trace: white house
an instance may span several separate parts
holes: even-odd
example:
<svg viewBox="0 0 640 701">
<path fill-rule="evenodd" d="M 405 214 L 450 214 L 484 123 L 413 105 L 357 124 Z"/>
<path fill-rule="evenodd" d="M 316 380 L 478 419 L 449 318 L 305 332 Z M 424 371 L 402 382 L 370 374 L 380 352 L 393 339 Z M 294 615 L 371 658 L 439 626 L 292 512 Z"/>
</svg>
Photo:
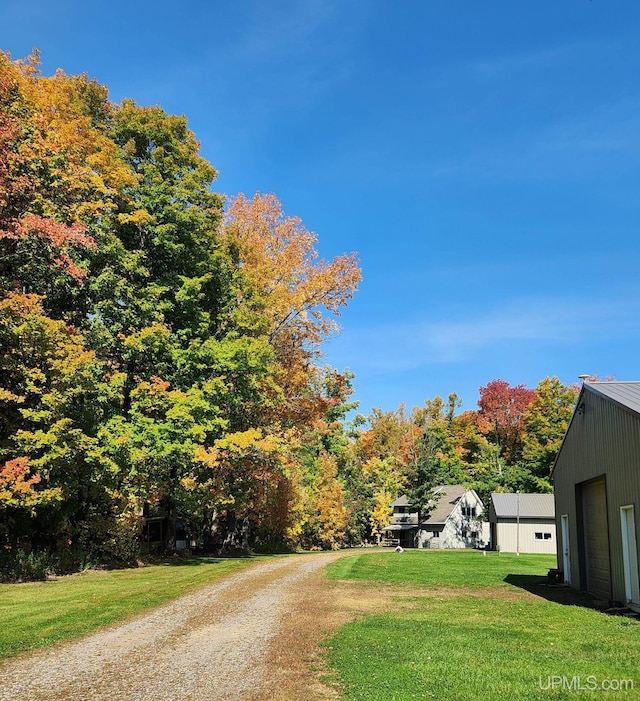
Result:
<svg viewBox="0 0 640 701">
<path fill-rule="evenodd" d="M 433 489 L 435 507 L 425 518 L 419 521 L 417 512 L 412 510 L 412 506 L 404 495 L 392 503 L 393 511 L 392 521 L 385 530 L 387 538 L 403 547 L 442 548 L 464 548 L 483 547 L 488 538 L 488 525 L 483 521 L 484 505 L 474 490 L 467 489 L 462 485 L 442 485 Z"/>
<path fill-rule="evenodd" d="M 489 511 L 491 549 L 506 552 L 537 553 L 556 553 L 556 534 L 554 494 L 492 493 Z"/>
</svg>

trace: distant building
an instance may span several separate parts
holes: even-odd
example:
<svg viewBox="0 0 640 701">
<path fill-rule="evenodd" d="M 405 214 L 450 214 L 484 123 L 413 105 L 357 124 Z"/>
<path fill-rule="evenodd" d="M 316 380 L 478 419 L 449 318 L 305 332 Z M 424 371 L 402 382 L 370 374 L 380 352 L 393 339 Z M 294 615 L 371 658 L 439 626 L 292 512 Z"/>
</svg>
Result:
<svg viewBox="0 0 640 701">
<path fill-rule="evenodd" d="M 558 532 L 558 568 L 563 571 L 564 579 L 573 588 L 586 591 L 604 601 L 625 605 L 640 612 L 640 535 L 639 531 L 640 489 L 640 382 L 584 382 L 552 473 L 554 485 Z"/>
<path fill-rule="evenodd" d="M 546 494 L 492 493 L 489 511 L 490 539 L 490 548 L 504 552 L 537 553 L 555 553 L 557 548 L 554 503 L 554 494 Z"/>
<path fill-rule="evenodd" d="M 461 485 L 443 485 L 433 488 L 435 507 L 423 520 L 419 521 L 417 513 L 404 495 L 392 503 L 393 515 L 391 523 L 385 530 L 385 535 L 389 544 L 397 544 L 404 548 L 420 547 L 425 548 L 466 548 L 483 547 L 488 535 L 486 525 L 483 521 L 484 506 L 475 491 L 467 489 Z"/>
</svg>

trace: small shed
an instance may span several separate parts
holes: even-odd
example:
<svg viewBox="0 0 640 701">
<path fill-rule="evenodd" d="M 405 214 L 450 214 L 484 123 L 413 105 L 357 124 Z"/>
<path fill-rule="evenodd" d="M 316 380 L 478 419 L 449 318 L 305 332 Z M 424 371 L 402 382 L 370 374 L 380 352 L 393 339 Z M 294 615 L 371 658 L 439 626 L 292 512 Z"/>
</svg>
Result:
<svg viewBox="0 0 640 701">
<path fill-rule="evenodd" d="M 603 601 L 640 610 L 640 593 L 638 512 L 640 508 L 640 382 L 584 382 L 552 472 L 558 529 L 558 568 L 563 571 L 564 580 L 573 588 L 588 592 Z"/>
<path fill-rule="evenodd" d="M 535 553 L 555 553 L 557 548 L 554 500 L 554 494 L 510 493 L 492 493 L 489 514 L 491 549 L 504 552 Z"/>
</svg>

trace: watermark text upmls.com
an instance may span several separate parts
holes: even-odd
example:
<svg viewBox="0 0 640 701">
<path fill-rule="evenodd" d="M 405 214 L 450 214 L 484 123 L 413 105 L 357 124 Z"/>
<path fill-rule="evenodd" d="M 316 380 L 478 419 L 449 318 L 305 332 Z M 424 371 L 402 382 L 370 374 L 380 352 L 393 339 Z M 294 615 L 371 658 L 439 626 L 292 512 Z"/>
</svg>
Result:
<svg viewBox="0 0 640 701">
<path fill-rule="evenodd" d="M 600 679 L 594 675 L 590 675 L 585 677 L 577 676 L 568 677 L 568 676 L 553 675 L 545 677 L 539 677 L 539 687 L 543 690 L 556 690 L 593 691 L 625 691 L 635 689 L 634 681 L 630 679 L 614 679 L 606 678 Z"/>
</svg>

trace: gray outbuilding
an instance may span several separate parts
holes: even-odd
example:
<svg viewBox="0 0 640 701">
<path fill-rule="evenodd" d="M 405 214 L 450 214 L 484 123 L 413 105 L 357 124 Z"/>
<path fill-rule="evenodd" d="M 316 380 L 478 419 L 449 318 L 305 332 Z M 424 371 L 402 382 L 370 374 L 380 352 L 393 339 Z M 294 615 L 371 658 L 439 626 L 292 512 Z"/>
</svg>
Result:
<svg viewBox="0 0 640 701">
<path fill-rule="evenodd" d="M 492 493 L 489 514 L 491 549 L 504 552 L 525 553 L 546 553 L 551 554 L 556 552 L 556 530 L 553 494 L 509 493 Z"/>
<path fill-rule="evenodd" d="M 558 567 L 563 573 L 564 579 L 572 588 L 588 592 L 611 605 L 623 605 L 640 611 L 640 592 L 638 514 L 640 506 L 640 382 L 584 382 L 576 406 L 552 472 L 555 494 L 558 541 Z"/>
</svg>

